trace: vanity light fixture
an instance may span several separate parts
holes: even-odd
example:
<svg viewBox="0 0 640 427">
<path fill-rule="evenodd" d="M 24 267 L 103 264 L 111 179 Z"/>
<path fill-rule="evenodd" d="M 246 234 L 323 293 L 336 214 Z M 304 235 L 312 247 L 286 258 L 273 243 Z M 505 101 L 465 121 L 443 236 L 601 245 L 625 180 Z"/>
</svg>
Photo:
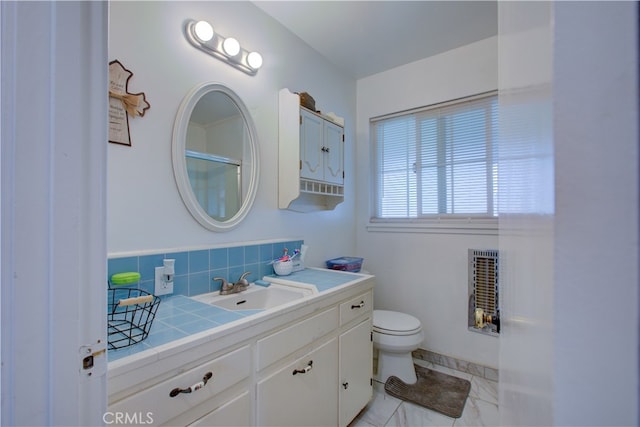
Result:
<svg viewBox="0 0 640 427">
<path fill-rule="evenodd" d="M 191 44 L 197 48 L 209 54 L 250 75 L 255 75 L 262 64 L 262 56 L 257 52 L 250 52 L 241 47 L 239 43 L 236 39 L 231 37 L 225 38 L 215 32 L 212 25 L 205 21 L 200 21 L 190 20 L 186 26 L 186 37 Z"/>
</svg>

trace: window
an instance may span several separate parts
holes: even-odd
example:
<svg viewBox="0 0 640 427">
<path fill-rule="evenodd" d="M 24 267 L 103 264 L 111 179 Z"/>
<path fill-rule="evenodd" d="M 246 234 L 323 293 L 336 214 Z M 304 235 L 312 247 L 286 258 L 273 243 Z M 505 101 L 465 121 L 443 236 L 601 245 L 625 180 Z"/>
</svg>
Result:
<svg viewBox="0 0 640 427">
<path fill-rule="evenodd" d="M 497 218 L 497 154 L 498 104 L 497 95 L 494 93 L 404 113 L 372 119 L 371 128 L 375 157 L 375 210 L 373 220 L 400 219 Z"/>
</svg>

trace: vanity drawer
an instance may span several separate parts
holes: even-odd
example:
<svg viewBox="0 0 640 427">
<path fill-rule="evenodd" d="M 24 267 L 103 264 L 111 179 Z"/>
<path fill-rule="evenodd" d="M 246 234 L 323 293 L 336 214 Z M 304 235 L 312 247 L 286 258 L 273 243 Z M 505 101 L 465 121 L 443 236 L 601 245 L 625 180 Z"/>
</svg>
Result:
<svg viewBox="0 0 640 427">
<path fill-rule="evenodd" d="M 146 414 L 153 420 L 152 425 L 162 424 L 180 414 L 226 390 L 231 386 L 250 376 L 251 352 L 249 346 L 245 346 L 160 383 L 113 404 L 109 406 L 109 412 L 129 414 Z M 189 393 L 181 393 L 172 398 L 169 393 L 176 388 L 184 389 L 203 381 L 203 377 L 211 372 L 212 376 L 203 387 Z"/>
<path fill-rule="evenodd" d="M 340 326 L 344 325 L 363 314 L 372 312 L 373 306 L 373 296 L 371 291 L 369 291 L 341 304 L 340 307 Z"/>
<path fill-rule="evenodd" d="M 285 357 L 296 350 L 301 348 L 309 344 L 334 330 L 338 327 L 338 308 L 334 307 L 321 313 L 257 341 L 257 369 L 260 370 Z"/>
</svg>

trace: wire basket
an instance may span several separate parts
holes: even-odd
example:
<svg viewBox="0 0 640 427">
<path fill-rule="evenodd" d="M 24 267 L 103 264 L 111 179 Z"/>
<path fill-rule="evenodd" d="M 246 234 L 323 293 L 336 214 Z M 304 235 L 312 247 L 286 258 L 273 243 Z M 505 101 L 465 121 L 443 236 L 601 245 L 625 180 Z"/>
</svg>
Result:
<svg viewBox="0 0 640 427">
<path fill-rule="evenodd" d="M 108 288 L 108 349 L 118 349 L 130 346 L 140 342 L 147 338 L 160 303 L 160 298 L 143 290 L 126 288 Z"/>
</svg>

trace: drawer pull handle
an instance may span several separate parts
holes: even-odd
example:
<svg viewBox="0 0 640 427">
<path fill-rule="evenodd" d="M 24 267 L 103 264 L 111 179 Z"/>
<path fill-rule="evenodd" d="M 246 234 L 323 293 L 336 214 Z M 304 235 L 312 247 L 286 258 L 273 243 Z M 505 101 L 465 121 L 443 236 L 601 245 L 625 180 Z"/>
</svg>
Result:
<svg viewBox="0 0 640 427">
<path fill-rule="evenodd" d="M 312 368 L 313 361 L 311 359 L 308 363 L 308 365 L 303 369 L 294 369 L 292 375 L 300 374 L 304 374 L 309 372 Z"/>
<path fill-rule="evenodd" d="M 201 381 L 189 387 L 185 388 L 174 388 L 170 393 L 170 397 L 175 397 L 182 393 L 191 393 L 203 388 L 212 377 L 213 376 L 212 372 L 207 372 Z"/>
<path fill-rule="evenodd" d="M 363 301 L 362 300 L 359 304 L 355 305 L 351 305 L 351 309 L 359 308 L 363 308 L 365 306 L 365 302 Z"/>
</svg>

